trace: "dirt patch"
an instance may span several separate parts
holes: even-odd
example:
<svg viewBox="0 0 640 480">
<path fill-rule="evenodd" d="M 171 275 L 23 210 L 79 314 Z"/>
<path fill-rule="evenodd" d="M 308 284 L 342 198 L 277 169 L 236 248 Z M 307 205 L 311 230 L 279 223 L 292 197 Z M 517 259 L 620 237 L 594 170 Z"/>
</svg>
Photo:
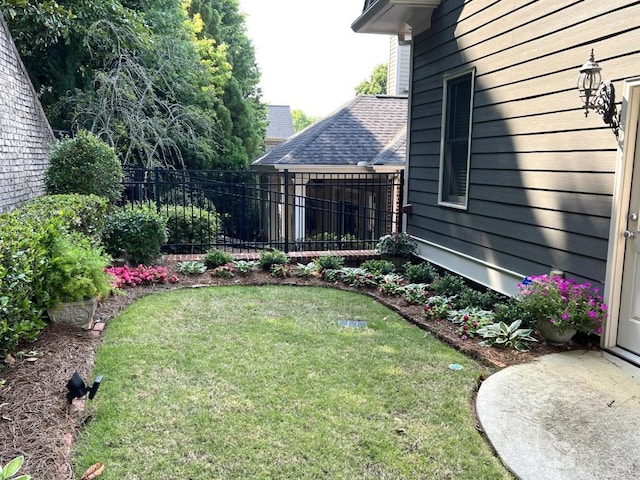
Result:
<svg viewBox="0 0 640 480">
<path fill-rule="evenodd" d="M 66 384 L 76 370 L 89 382 L 95 353 L 100 341 L 100 331 L 85 332 L 58 325 L 49 325 L 36 342 L 22 347 L 25 353 L 33 352 L 31 356 L 17 356 L 0 374 L 6 383 L 0 390 L 0 465 L 19 455 L 25 455 L 26 461 L 20 473 L 30 474 L 39 480 L 65 480 L 74 478 L 71 462 L 71 446 L 76 433 L 90 418 L 83 408 L 83 402 L 75 401 L 70 410 L 66 402 Z M 314 277 L 277 279 L 264 272 L 255 272 L 247 276 L 238 275 L 232 278 L 216 278 L 207 273 L 199 275 L 184 275 L 177 272 L 176 262 L 166 261 L 165 266 L 180 279 L 178 283 L 126 289 L 123 294 L 110 297 L 100 304 L 96 313 L 96 322 L 105 323 L 137 299 L 149 294 L 176 288 L 222 285 L 253 285 L 284 284 L 300 286 L 318 286 L 359 292 L 374 298 L 391 308 L 410 322 L 429 331 L 436 337 L 489 366 L 497 368 L 530 361 L 542 355 L 580 348 L 598 348 L 589 343 L 589 339 L 561 348 L 548 346 L 542 343 L 534 344 L 530 352 L 523 353 L 480 347 L 476 339 L 461 340 L 450 322 L 428 322 L 421 316 L 421 308 L 394 297 L 388 297 L 369 290 L 358 290 L 339 284 L 333 285 Z"/>
</svg>

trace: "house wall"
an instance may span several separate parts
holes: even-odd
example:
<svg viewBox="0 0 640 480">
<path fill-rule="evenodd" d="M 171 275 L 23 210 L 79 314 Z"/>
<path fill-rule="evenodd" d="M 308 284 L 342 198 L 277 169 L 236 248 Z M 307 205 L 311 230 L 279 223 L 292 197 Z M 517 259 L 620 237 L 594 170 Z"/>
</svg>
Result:
<svg viewBox="0 0 640 480">
<path fill-rule="evenodd" d="M 410 75 L 411 48 L 409 43 L 400 44 L 397 36 L 390 36 L 390 47 L 387 82 L 387 94 L 396 96 L 403 95 L 407 95 L 409 91 Z"/>
<path fill-rule="evenodd" d="M 577 73 L 592 48 L 606 78 L 621 92 L 623 79 L 640 75 L 640 23 L 640 2 L 612 0 L 545 0 L 525 2 L 443 0 L 433 16 L 431 28 L 414 39 L 407 202 L 414 206 L 407 220 L 407 231 L 420 240 L 422 256 L 501 291 L 510 291 L 503 283 L 505 276 L 513 280 L 525 274 L 541 274 L 557 268 L 573 278 L 604 283 L 616 157 L 617 139 L 595 112 L 585 119 L 576 87 Z M 443 74 L 472 66 L 476 67 L 468 210 L 459 210 L 438 206 L 438 189 L 443 83 Z"/>
<path fill-rule="evenodd" d="M 54 137 L 35 92 L 11 37 L 4 18 L 0 14 L 0 213 L 14 208 L 27 199 L 40 195 L 43 191 L 43 173 L 48 163 L 50 145 Z"/>
</svg>

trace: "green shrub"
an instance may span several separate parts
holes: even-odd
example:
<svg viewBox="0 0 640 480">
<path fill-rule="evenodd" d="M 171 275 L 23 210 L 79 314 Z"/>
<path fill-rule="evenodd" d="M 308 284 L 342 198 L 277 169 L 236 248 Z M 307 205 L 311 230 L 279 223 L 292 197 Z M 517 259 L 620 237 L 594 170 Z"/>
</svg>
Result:
<svg viewBox="0 0 640 480">
<path fill-rule="evenodd" d="M 63 226 L 69 233 L 78 232 L 90 238 L 96 243 L 100 243 L 105 221 L 105 217 L 108 207 L 108 199 L 94 195 L 66 194 L 59 195 L 45 195 L 30 200 L 24 203 L 19 210 L 21 215 L 33 219 L 37 222 L 53 218 L 58 218 Z"/>
<path fill-rule="evenodd" d="M 110 290 L 110 279 L 105 270 L 110 260 L 108 256 L 104 254 L 102 247 L 96 247 L 85 237 L 79 234 L 70 235 L 66 234 L 59 237 L 54 244 L 52 250 L 52 256 L 46 276 L 46 287 L 50 295 L 49 308 L 55 308 L 61 303 L 78 301 L 106 295 Z"/>
<path fill-rule="evenodd" d="M 497 296 L 491 290 L 482 291 L 467 287 L 459 295 L 455 302 L 456 305 L 463 307 L 474 307 L 486 310 L 492 310 L 497 301 Z"/>
<path fill-rule="evenodd" d="M 328 255 L 326 256 L 322 256 L 316 259 L 315 262 L 319 270 L 321 271 L 326 269 L 333 270 L 341 269 L 344 265 L 345 261 L 344 257 L 333 255 Z"/>
<path fill-rule="evenodd" d="M 115 258 L 124 257 L 133 265 L 154 263 L 161 254 L 161 247 L 167 241 L 166 230 L 166 219 L 152 208 L 144 206 L 124 206 L 116 209 L 107 216 L 103 236 L 103 242 L 107 253 Z"/>
<path fill-rule="evenodd" d="M 194 252 L 194 245 L 206 243 L 210 243 L 216 238 L 219 224 L 219 214 L 192 206 L 169 206 L 167 212 L 167 228 L 168 242 L 176 245 L 169 248 L 172 252 Z"/>
<path fill-rule="evenodd" d="M 119 201 L 123 188 L 123 170 L 114 150 L 89 132 L 81 131 L 74 138 L 62 140 L 55 145 L 50 156 L 50 163 L 45 172 L 45 186 L 48 194 L 65 194 L 70 193 L 87 194 L 93 194 L 107 198 L 112 202 Z"/>
<path fill-rule="evenodd" d="M 437 295 L 450 297 L 461 294 L 467 287 L 464 281 L 461 277 L 447 273 L 444 276 L 436 278 L 431 284 L 431 290 L 437 294 Z"/>
<path fill-rule="evenodd" d="M 51 253 L 54 244 L 61 234 L 61 228 L 58 219 L 48 219 L 40 221 L 22 217 L 18 209 L 10 214 L 0 215 L 0 358 L 4 358 L 8 353 L 17 347 L 21 341 L 33 341 L 45 326 L 42 316 L 49 302 L 49 294 L 46 287 L 46 277 L 49 266 Z"/>
<path fill-rule="evenodd" d="M 265 270 L 270 271 L 272 265 L 276 265 L 285 264 L 289 262 L 287 255 L 283 252 L 279 250 L 275 249 L 276 250 L 262 252 L 259 259 L 260 266 Z"/>
<path fill-rule="evenodd" d="M 407 263 L 404 267 L 404 275 L 410 283 L 424 283 L 429 284 L 433 282 L 437 275 L 435 268 L 429 262 L 422 262 L 418 264 Z"/>
<path fill-rule="evenodd" d="M 205 255 L 203 261 L 208 268 L 216 268 L 224 265 L 233 261 L 233 255 L 229 253 L 222 250 L 216 249 L 210 249 Z"/>
<path fill-rule="evenodd" d="M 494 305 L 494 321 L 498 323 L 502 322 L 510 325 L 514 320 L 521 320 L 521 324 L 523 328 L 536 328 L 537 319 L 516 296 L 515 298 L 510 298 L 503 302 L 498 303 Z"/>
<path fill-rule="evenodd" d="M 370 273 L 384 275 L 394 272 L 395 268 L 393 262 L 386 260 L 371 259 L 366 261 L 361 264 L 361 267 Z"/>
</svg>

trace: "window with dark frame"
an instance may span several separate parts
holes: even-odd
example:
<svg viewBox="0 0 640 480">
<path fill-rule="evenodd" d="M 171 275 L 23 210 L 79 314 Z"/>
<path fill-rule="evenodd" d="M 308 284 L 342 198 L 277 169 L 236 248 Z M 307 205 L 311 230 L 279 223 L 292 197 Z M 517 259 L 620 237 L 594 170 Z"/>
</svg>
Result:
<svg viewBox="0 0 640 480">
<path fill-rule="evenodd" d="M 473 70 L 463 74 L 445 79 L 445 105 L 441 157 L 440 188 L 440 203 L 467 208 L 467 197 L 469 162 L 470 143 L 471 137 L 470 133 L 473 91 Z"/>
</svg>

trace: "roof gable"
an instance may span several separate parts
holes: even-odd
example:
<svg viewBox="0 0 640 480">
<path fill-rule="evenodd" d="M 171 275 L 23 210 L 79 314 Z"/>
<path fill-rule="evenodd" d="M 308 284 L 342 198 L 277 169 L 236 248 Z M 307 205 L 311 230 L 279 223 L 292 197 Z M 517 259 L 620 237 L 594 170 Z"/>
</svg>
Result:
<svg viewBox="0 0 640 480">
<path fill-rule="evenodd" d="M 364 164 L 369 165 L 403 165 L 405 160 L 405 146 L 408 102 L 406 97 L 384 96 L 357 96 L 327 117 L 307 127 L 253 162 L 253 165 L 332 165 L 339 166 Z"/>
</svg>

